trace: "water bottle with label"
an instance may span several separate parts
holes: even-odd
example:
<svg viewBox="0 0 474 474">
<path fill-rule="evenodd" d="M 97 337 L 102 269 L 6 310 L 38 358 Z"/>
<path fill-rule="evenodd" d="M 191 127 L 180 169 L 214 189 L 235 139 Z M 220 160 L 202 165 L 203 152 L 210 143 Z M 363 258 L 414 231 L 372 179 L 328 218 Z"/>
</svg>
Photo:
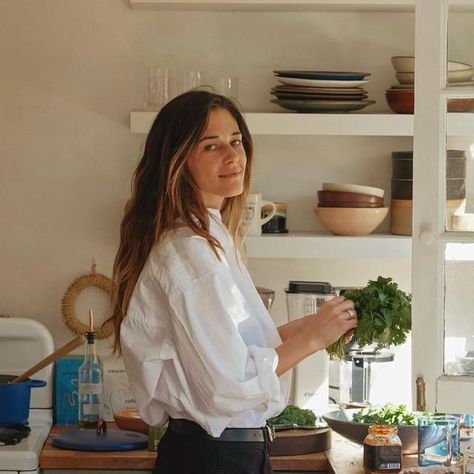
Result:
<svg viewBox="0 0 474 474">
<path fill-rule="evenodd" d="M 78 404 L 79 411 L 78 415 L 79 425 L 80 428 L 96 428 L 98 424 L 103 418 L 103 370 L 100 362 L 97 356 L 95 343 L 96 333 L 92 331 L 84 333 L 86 340 L 84 363 L 79 367 L 78 374 L 79 395 Z"/>
</svg>

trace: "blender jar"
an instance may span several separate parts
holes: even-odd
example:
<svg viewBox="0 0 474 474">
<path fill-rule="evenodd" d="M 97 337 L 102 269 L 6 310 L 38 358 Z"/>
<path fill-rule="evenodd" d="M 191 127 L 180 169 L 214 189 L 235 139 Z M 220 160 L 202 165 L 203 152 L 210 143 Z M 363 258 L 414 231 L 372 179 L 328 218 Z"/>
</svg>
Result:
<svg viewBox="0 0 474 474">
<path fill-rule="evenodd" d="M 285 290 L 287 298 L 288 317 L 289 321 L 311 314 L 316 313 L 320 305 L 326 301 L 335 297 L 336 293 L 329 282 L 294 281 L 290 281 L 287 290 Z"/>
</svg>

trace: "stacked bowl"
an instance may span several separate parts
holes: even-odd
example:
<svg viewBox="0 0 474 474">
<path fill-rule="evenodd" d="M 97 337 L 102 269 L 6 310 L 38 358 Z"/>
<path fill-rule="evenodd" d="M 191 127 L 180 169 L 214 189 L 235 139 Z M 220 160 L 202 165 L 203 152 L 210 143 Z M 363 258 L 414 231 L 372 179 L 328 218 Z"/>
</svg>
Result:
<svg viewBox="0 0 474 474">
<path fill-rule="evenodd" d="M 323 183 L 322 190 L 318 190 L 318 205 L 314 209 L 315 214 L 322 225 L 333 234 L 353 236 L 367 235 L 374 231 L 382 222 L 388 213 L 388 207 L 384 207 L 384 189 L 354 184 L 338 183 Z"/>
<path fill-rule="evenodd" d="M 410 114 L 414 114 L 414 96 L 415 66 L 415 57 L 411 56 L 392 56 L 391 62 L 396 74 L 399 84 L 392 85 L 386 92 L 386 99 L 389 106 L 395 113 Z M 464 63 L 452 61 L 448 61 L 448 83 L 461 84 L 470 81 L 474 73 L 472 66 Z M 472 112 L 474 109 L 474 99 L 448 99 L 448 112 Z"/>
<path fill-rule="evenodd" d="M 413 151 L 397 151 L 392 153 L 391 210 L 391 215 L 390 230 L 392 234 L 401 235 L 412 235 L 412 205 L 413 183 Z M 466 206 L 465 191 L 466 163 L 465 152 L 462 150 L 447 150 L 446 163 L 446 193 L 445 224 L 446 230 L 453 230 L 453 223 L 455 216 L 463 214 Z"/>
<path fill-rule="evenodd" d="M 376 102 L 367 99 L 367 91 L 361 87 L 368 83 L 367 77 L 371 73 L 348 71 L 321 71 L 275 70 L 274 73 L 280 84 L 273 87 L 270 93 L 277 97 L 272 102 L 286 109 L 309 113 L 342 113 L 361 109 Z"/>
</svg>

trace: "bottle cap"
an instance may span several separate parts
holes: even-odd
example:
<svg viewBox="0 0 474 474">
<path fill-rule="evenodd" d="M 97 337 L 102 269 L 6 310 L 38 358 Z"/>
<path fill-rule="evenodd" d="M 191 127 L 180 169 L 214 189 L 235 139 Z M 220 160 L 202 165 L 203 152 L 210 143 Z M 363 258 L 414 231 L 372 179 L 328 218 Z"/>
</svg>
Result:
<svg viewBox="0 0 474 474">
<path fill-rule="evenodd" d="M 90 331 L 86 331 L 85 333 L 84 331 L 84 336 L 86 339 L 87 343 L 93 343 L 95 340 L 97 335 L 96 332 Z"/>
</svg>

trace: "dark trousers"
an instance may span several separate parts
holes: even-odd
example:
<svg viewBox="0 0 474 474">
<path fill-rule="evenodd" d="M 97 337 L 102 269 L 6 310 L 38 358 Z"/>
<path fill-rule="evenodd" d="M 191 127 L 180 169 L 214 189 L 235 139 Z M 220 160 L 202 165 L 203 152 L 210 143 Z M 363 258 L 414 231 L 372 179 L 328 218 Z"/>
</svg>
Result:
<svg viewBox="0 0 474 474">
<path fill-rule="evenodd" d="M 158 453 L 154 471 L 155 474 L 272 474 L 269 452 L 269 441 L 262 442 L 242 441 L 238 442 L 210 440 L 202 429 L 202 436 L 198 433 L 188 434 L 178 433 L 168 428 L 158 446 Z"/>
</svg>

